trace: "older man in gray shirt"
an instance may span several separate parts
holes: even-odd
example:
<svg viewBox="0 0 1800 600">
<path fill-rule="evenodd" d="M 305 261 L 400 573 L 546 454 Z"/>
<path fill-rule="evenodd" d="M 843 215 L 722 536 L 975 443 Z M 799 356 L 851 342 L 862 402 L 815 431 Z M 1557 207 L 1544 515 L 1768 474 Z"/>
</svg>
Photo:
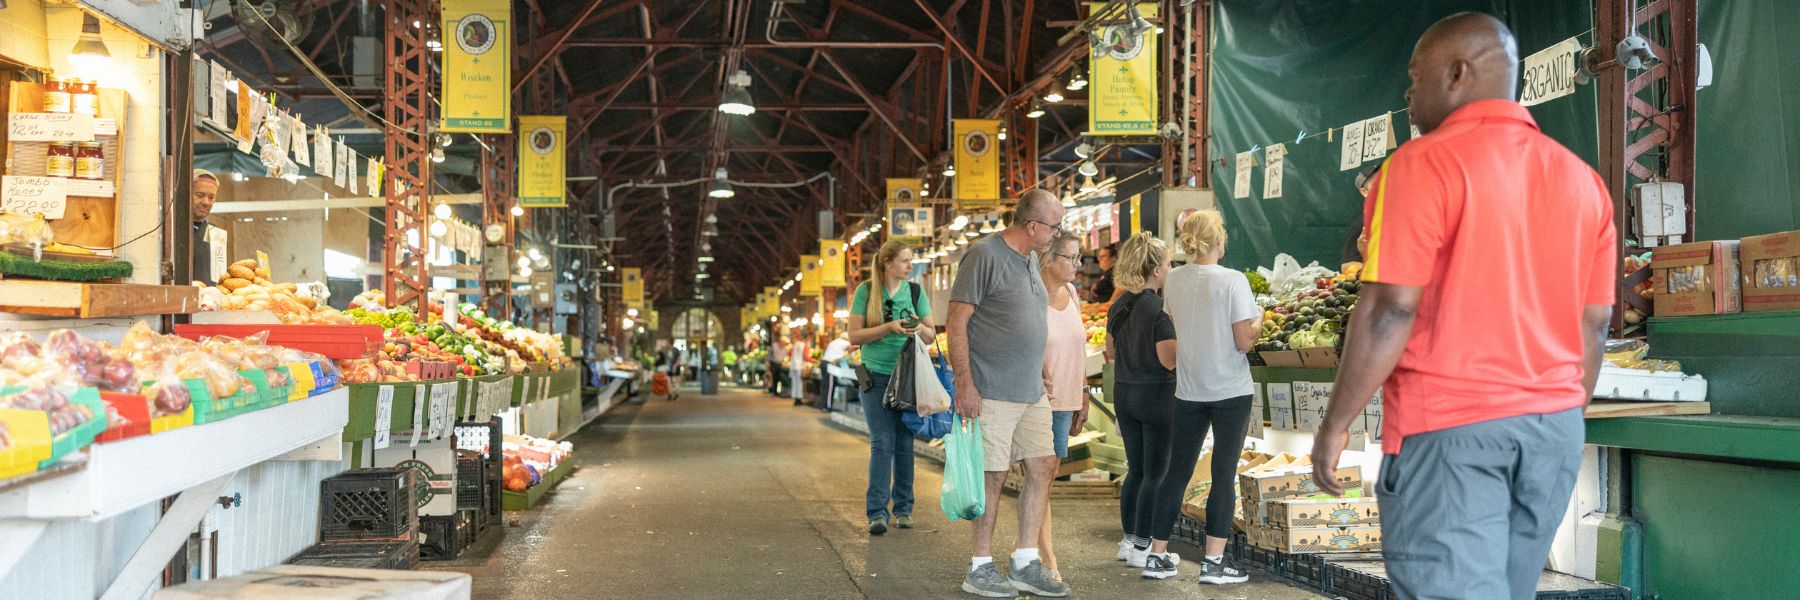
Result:
<svg viewBox="0 0 1800 600">
<path fill-rule="evenodd" d="M 951 364 L 955 372 L 954 409 L 965 419 L 980 417 L 985 457 L 986 512 L 974 523 L 972 565 L 963 582 L 963 591 L 988 597 L 1014 597 L 1020 592 L 1052 597 L 1068 595 L 1069 588 L 1039 560 L 1037 541 L 1048 503 L 1049 484 L 1059 463 L 1053 448 L 1052 413 L 1043 383 L 1043 358 L 1046 344 L 1048 297 L 1039 274 L 1039 253 L 1045 251 L 1060 232 L 1065 210 L 1054 194 L 1036 188 L 1021 196 L 1014 219 L 1006 229 L 968 245 L 951 292 L 948 325 Z M 1021 461 L 1025 464 L 1026 484 L 1020 495 L 1019 533 L 1008 576 L 1001 576 L 990 551 L 1000 493 L 1010 465 Z"/>
</svg>

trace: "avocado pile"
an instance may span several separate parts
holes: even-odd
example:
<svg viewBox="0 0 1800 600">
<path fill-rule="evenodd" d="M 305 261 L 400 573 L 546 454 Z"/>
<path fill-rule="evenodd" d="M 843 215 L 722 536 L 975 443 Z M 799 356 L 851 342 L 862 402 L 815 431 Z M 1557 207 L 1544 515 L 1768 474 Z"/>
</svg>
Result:
<svg viewBox="0 0 1800 600">
<path fill-rule="evenodd" d="M 1319 278 L 1313 288 L 1297 292 L 1283 297 L 1265 310 L 1261 334 L 1255 346 L 1256 351 L 1277 351 L 1317 347 L 1341 348 L 1344 325 L 1360 294 L 1360 281 Z"/>
</svg>

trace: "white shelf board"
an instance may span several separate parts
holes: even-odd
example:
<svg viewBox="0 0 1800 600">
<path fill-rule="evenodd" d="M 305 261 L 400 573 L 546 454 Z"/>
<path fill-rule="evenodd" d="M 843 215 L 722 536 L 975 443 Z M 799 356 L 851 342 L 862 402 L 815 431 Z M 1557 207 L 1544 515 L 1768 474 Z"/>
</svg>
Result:
<svg viewBox="0 0 1800 600">
<path fill-rule="evenodd" d="M 255 464 L 274 459 L 340 432 L 348 419 L 348 390 L 341 388 L 323 395 L 206 424 L 90 447 L 85 469 L 0 493 L 0 519 L 52 519 L 105 520 Z"/>
</svg>

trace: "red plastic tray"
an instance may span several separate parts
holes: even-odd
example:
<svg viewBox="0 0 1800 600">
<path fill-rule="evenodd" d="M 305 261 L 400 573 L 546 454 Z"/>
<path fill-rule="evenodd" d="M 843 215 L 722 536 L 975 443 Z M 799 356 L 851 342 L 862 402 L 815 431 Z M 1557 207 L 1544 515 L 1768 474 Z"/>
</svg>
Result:
<svg viewBox="0 0 1800 600">
<path fill-rule="evenodd" d="M 111 426 L 97 436 L 96 443 L 108 443 L 151 434 L 151 412 L 148 397 L 141 395 L 101 391 L 100 396 L 102 401 L 116 410 L 128 423 Z"/>
<path fill-rule="evenodd" d="M 182 337 L 195 340 L 214 336 L 247 337 L 266 330 L 269 334 L 265 343 L 319 354 L 331 359 L 350 359 L 366 357 L 380 347 L 384 340 L 382 327 L 375 325 L 210 325 L 176 324 L 173 333 Z"/>
</svg>

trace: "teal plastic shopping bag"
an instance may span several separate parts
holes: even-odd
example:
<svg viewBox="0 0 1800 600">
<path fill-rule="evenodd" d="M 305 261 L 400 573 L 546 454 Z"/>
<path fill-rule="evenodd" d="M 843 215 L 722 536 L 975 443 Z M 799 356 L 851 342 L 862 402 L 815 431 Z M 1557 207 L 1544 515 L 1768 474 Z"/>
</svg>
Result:
<svg viewBox="0 0 1800 600">
<path fill-rule="evenodd" d="M 950 433 L 945 438 L 946 464 L 941 493 L 941 506 L 949 520 L 975 520 L 985 512 L 985 473 L 982 438 L 978 419 L 965 420 L 958 415 L 953 421 Z"/>
</svg>

